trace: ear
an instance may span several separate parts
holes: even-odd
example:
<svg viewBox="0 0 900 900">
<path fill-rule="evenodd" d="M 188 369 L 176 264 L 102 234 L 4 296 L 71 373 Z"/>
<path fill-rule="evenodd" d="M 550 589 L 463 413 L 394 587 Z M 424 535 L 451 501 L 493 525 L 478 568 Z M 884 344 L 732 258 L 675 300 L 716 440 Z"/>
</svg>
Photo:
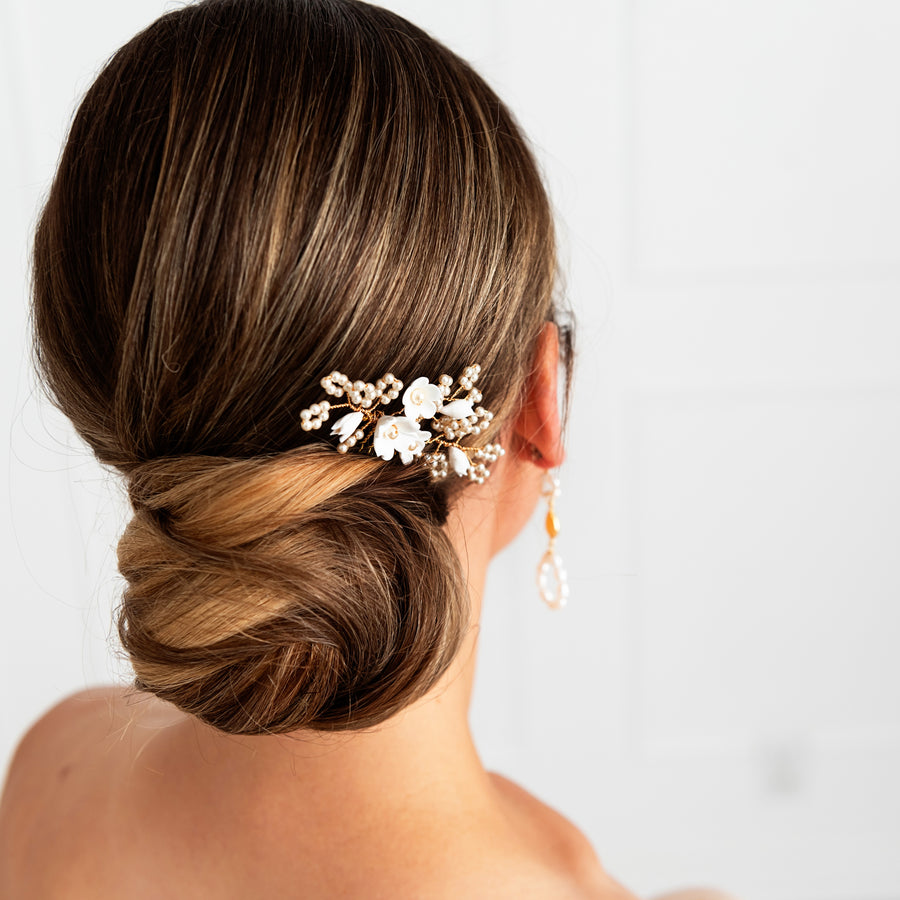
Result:
<svg viewBox="0 0 900 900">
<path fill-rule="evenodd" d="M 538 338 L 531 369 L 526 384 L 523 403 L 512 424 L 516 452 L 523 454 L 525 459 L 544 469 L 554 468 L 562 463 L 564 459 L 558 397 L 559 339 L 557 327 L 554 322 L 546 322 Z M 535 447 L 540 455 L 534 452 Z"/>
</svg>

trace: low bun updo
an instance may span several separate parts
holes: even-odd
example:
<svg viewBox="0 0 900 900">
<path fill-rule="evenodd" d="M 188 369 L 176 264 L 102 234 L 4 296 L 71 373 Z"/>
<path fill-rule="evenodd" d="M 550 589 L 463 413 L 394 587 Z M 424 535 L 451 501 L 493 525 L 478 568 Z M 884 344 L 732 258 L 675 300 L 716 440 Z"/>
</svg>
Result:
<svg viewBox="0 0 900 900">
<path fill-rule="evenodd" d="M 363 728 L 383 721 L 432 687 L 456 654 L 468 623 L 468 599 L 461 565 L 443 527 L 463 479 L 432 480 L 420 460 L 408 466 L 361 453 L 338 454 L 325 432 L 303 431 L 298 411 L 323 398 L 320 378 L 335 369 L 369 382 L 390 371 L 405 381 L 482 365 L 479 387 L 495 417 L 489 429 L 465 440 L 472 446 L 493 442 L 519 406 L 541 326 L 560 315 L 554 304 L 556 257 L 550 207 L 532 154 L 507 108 L 464 61 L 394 13 L 353 0 L 205 0 L 165 14 L 123 47 L 104 66 L 76 113 L 35 237 L 33 314 L 36 359 L 49 393 L 101 461 L 123 475 L 134 512 L 117 549 L 127 586 L 118 615 L 118 632 L 135 670 L 135 684 L 228 733 L 262 733 Z M 569 330 L 561 330 L 563 357 L 570 371 Z"/>
<path fill-rule="evenodd" d="M 132 660 L 138 688 L 151 691 L 224 731 L 235 733 L 364 727 L 387 718 L 430 686 L 454 656 L 465 622 L 464 585 L 454 551 L 441 527 L 447 516 L 446 500 L 428 487 L 429 477 L 420 466 L 388 466 L 371 456 L 340 456 L 329 448 L 305 447 L 269 458 L 240 460 L 218 457 L 162 459 L 146 463 L 131 475 L 130 494 L 135 513 L 119 544 L 119 568 L 129 583 L 119 617 L 120 637 Z"/>
</svg>

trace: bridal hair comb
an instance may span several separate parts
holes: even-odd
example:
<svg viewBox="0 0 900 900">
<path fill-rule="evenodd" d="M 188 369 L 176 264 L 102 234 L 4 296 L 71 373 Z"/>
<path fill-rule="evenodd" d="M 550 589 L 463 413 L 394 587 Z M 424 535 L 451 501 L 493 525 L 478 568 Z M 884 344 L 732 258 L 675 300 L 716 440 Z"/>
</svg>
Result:
<svg viewBox="0 0 900 900">
<path fill-rule="evenodd" d="M 345 453 L 355 448 L 363 452 L 372 452 L 386 461 L 398 454 L 404 466 L 422 456 L 434 480 L 443 478 L 452 473 L 482 484 L 490 473 L 487 466 L 504 454 L 502 445 L 495 443 L 476 448 L 464 447 L 458 442 L 469 435 L 478 435 L 489 426 L 494 414 L 478 404 L 483 394 L 474 386 L 482 368 L 477 364 L 466 367 L 455 389 L 450 375 L 441 375 L 436 385 L 423 375 L 412 381 L 399 398 L 405 384 L 389 372 L 374 383 L 354 381 L 336 370 L 319 382 L 326 393 L 345 402 L 333 404 L 326 400 L 314 404 L 300 413 L 301 428 L 306 431 L 319 429 L 336 409 L 350 409 L 331 425 L 331 434 L 339 437 L 338 452 Z M 378 409 L 399 399 L 404 411 L 391 414 L 380 413 Z M 434 433 L 420 427 L 423 421 L 429 421 Z"/>
</svg>

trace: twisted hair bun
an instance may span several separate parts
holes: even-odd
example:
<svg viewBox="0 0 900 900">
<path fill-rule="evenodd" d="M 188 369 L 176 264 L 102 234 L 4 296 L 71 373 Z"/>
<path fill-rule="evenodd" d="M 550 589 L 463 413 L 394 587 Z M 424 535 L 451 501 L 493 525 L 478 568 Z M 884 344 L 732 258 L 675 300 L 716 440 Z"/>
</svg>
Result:
<svg viewBox="0 0 900 900">
<path fill-rule="evenodd" d="M 137 684 L 227 732 L 355 728 L 381 721 L 430 688 L 452 659 L 467 621 L 467 589 L 442 525 L 464 478 L 432 483 L 421 459 L 407 466 L 354 452 L 340 455 L 321 431 L 303 430 L 298 412 L 322 399 L 321 377 L 335 369 L 367 382 L 391 371 L 406 382 L 481 364 L 480 386 L 495 416 L 489 428 L 463 439 L 469 447 L 491 443 L 518 410 L 541 328 L 553 317 L 556 259 L 550 206 L 531 152 L 508 109 L 470 66 L 416 27 L 386 10 L 353 0 L 205 0 L 168 12 L 114 54 L 87 93 L 76 114 L 34 240 L 34 320 L 37 361 L 49 392 L 99 458 L 125 476 L 135 512 L 118 549 L 127 585 L 119 620 L 120 635 L 134 665 Z"/>
<path fill-rule="evenodd" d="M 119 634 L 133 662 L 137 684 L 220 729 L 234 733 L 284 732 L 303 727 L 324 730 L 372 726 L 429 689 L 455 654 L 466 622 L 465 593 L 458 560 L 442 528 L 447 506 L 429 486 L 429 476 L 419 467 L 389 467 L 365 456 L 344 458 L 328 448 L 308 447 L 266 459 L 185 458 L 151 461 L 131 472 L 129 492 L 135 513 L 118 546 L 119 568 L 128 582 L 119 616 Z"/>
</svg>

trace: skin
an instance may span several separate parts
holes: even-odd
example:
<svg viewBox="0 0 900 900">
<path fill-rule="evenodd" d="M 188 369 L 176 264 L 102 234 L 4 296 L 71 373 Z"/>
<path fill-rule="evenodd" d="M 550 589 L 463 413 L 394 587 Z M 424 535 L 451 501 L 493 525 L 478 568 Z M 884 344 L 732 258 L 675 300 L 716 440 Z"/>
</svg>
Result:
<svg viewBox="0 0 900 900">
<path fill-rule="evenodd" d="M 493 466 L 490 479 L 465 491 L 446 527 L 466 567 L 471 598 L 471 627 L 465 644 L 444 677 L 426 696 L 374 730 L 336 735 L 233 736 L 222 734 L 153 697 L 109 686 L 81 692 L 59 703 L 25 734 L 11 765 L 0 809 L 0 898 L 157 898 L 161 897 L 494 898 L 591 898 L 617 900 L 635 897 L 607 874 L 585 837 L 559 814 L 505 778 L 483 769 L 468 724 L 482 595 L 489 560 L 525 525 L 539 500 L 543 471 L 561 464 L 564 455 L 557 402 L 558 343 L 555 327 L 549 323 L 541 334 L 524 405 L 501 439 L 508 452 Z M 668 900 L 726 900 L 716 892 L 680 892 Z"/>
</svg>

